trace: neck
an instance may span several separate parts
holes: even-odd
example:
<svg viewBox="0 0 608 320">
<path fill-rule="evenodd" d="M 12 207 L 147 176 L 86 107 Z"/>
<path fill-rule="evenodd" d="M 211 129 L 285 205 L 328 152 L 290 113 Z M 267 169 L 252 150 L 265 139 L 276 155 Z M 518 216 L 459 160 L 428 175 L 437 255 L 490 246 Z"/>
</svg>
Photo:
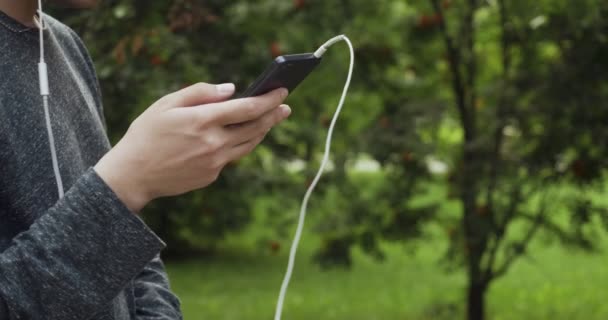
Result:
<svg viewBox="0 0 608 320">
<path fill-rule="evenodd" d="M 35 25 L 33 17 L 37 13 L 38 6 L 37 0 L 0 0 L 0 10 L 9 16 L 23 24 L 30 27 L 34 27 Z"/>
</svg>

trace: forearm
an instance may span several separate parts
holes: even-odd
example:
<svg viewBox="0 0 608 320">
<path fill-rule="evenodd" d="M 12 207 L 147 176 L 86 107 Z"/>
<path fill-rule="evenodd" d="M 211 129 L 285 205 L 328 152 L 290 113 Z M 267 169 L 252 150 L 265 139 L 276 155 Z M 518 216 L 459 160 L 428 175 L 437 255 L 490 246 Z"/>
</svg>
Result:
<svg viewBox="0 0 608 320">
<path fill-rule="evenodd" d="M 136 320 L 181 320 L 182 316 L 179 299 L 171 291 L 168 278 L 162 261 L 158 255 L 149 263 L 134 281 L 134 289 L 136 305 Z"/>
<path fill-rule="evenodd" d="M 86 319 L 115 297 L 144 267 L 160 250 L 164 245 L 145 225 L 139 218 L 132 214 L 93 170 L 89 170 L 48 212 L 34 223 L 29 230 L 16 237 L 12 245 L 0 255 L 0 319 Z"/>
</svg>

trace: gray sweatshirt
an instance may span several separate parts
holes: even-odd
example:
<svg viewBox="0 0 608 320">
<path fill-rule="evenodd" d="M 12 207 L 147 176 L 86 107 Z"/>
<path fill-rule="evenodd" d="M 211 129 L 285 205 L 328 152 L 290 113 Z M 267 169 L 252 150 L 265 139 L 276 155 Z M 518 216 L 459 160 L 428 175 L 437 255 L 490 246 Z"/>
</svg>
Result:
<svg viewBox="0 0 608 320">
<path fill-rule="evenodd" d="M 39 57 L 39 44 L 36 30 L 28 28 L 0 12 L 0 319 L 97 320 L 152 319 L 181 319 L 178 300 L 170 291 L 164 267 L 158 255 L 164 244 L 137 216 L 130 212 L 91 167 L 111 148 L 105 130 L 100 91 L 93 66 L 84 45 L 71 29 L 48 16 L 45 45 L 50 81 L 50 110 L 61 170 L 66 190 L 65 196 L 58 200 L 38 83 L 37 64 Z"/>
</svg>

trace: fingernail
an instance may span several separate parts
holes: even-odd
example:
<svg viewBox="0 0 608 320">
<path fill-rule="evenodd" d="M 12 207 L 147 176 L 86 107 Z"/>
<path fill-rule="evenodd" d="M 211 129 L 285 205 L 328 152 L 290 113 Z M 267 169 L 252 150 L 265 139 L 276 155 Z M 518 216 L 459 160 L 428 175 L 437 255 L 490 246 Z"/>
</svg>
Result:
<svg viewBox="0 0 608 320">
<path fill-rule="evenodd" d="M 232 83 L 225 83 L 223 84 L 217 85 L 216 88 L 219 94 L 230 94 L 234 92 L 235 90 L 235 85 Z"/>
<path fill-rule="evenodd" d="M 280 92 L 280 94 L 282 98 L 286 98 L 287 97 L 289 92 L 288 89 L 284 88 L 282 88 Z"/>
<path fill-rule="evenodd" d="M 286 118 L 290 115 L 292 111 L 290 107 L 287 105 L 281 105 L 281 112 L 284 118 Z"/>
</svg>

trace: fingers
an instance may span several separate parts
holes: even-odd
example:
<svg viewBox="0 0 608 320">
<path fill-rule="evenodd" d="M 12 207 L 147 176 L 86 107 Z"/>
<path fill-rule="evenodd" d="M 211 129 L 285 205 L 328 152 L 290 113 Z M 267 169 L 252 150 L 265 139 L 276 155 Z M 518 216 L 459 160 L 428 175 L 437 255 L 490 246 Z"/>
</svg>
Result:
<svg viewBox="0 0 608 320">
<path fill-rule="evenodd" d="M 261 96 L 255 97 L 231 100 L 219 103 L 213 103 L 198 107 L 201 113 L 205 113 L 205 118 L 210 117 L 222 125 L 236 124 L 251 121 L 259 118 L 270 110 L 274 109 L 284 101 L 288 94 L 287 89 L 282 88 L 270 92 Z"/>
<path fill-rule="evenodd" d="M 229 145 L 236 146 L 251 140 L 251 138 L 266 134 L 270 129 L 288 117 L 291 113 L 291 109 L 286 105 L 281 105 L 281 106 L 268 112 L 258 119 L 241 124 L 228 126 L 226 129 L 228 136 Z"/>
<path fill-rule="evenodd" d="M 217 85 L 205 83 L 198 83 L 168 95 L 163 98 L 167 101 L 166 105 L 169 107 L 188 107 L 195 106 L 223 101 L 229 98 L 234 94 L 235 90 L 234 84 L 230 83 L 221 84 Z"/>
<path fill-rule="evenodd" d="M 265 134 L 263 134 L 246 142 L 229 149 L 226 153 L 227 158 L 227 162 L 231 162 L 242 158 L 251 153 L 255 148 L 257 146 L 262 142 L 265 137 Z"/>
</svg>

